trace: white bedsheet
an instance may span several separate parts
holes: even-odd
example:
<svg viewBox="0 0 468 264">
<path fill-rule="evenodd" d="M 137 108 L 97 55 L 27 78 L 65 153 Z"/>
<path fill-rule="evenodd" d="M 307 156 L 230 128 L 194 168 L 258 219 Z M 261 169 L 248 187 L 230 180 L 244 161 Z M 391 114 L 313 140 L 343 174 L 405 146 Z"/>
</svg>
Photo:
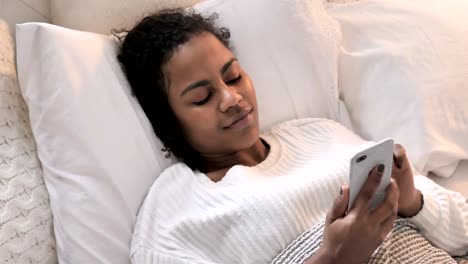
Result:
<svg viewBox="0 0 468 264">
<path fill-rule="evenodd" d="M 438 177 L 433 174 L 429 174 L 429 178 L 430 178 L 442 186 L 448 189 L 462 193 L 466 197 L 468 198 L 468 160 L 462 160 L 458 166 L 455 172 L 452 176 L 448 178 Z"/>
</svg>

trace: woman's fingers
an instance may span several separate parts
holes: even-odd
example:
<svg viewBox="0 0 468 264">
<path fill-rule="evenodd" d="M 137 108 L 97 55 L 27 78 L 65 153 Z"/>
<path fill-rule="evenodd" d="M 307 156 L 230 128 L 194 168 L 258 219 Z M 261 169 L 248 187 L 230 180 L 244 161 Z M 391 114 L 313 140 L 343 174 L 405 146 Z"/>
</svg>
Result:
<svg viewBox="0 0 468 264">
<path fill-rule="evenodd" d="M 392 230 L 393 229 L 395 220 L 397 216 L 395 215 L 390 215 L 381 223 L 381 227 L 380 240 L 382 242 L 384 241 L 386 237 Z"/>
<path fill-rule="evenodd" d="M 398 197 L 398 188 L 394 182 L 392 182 L 385 199 L 383 203 L 387 203 L 390 205 L 385 211 L 386 217 L 382 216 L 381 220 L 377 221 L 377 215 L 373 214 L 374 210 L 369 209 L 369 203 L 379 184 L 384 169 L 381 165 L 379 171 L 377 166 L 371 172 L 359 195 L 355 205 L 356 209 L 350 210 L 348 214 L 345 213 L 348 202 L 349 192 L 347 187 L 343 187 L 342 195 L 336 199 L 328 213 L 324 230 L 321 249 L 326 250 L 332 250 L 333 254 L 336 258 L 333 263 L 361 263 L 370 257 L 375 250 L 383 241 L 392 228 L 396 213 Z"/>
<path fill-rule="evenodd" d="M 393 156 L 394 166 L 399 169 L 405 167 L 407 161 L 406 156 L 406 150 L 400 144 L 396 144 L 394 145 Z"/>
<path fill-rule="evenodd" d="M 371 212 L 372 217 L 375 217 L 376 221 L 380 223 L 384 222 L 388 217 L 397 215 L 398 209 L 399 189 L 394 179 L 392 179 L 388 187 L 387 188 L 385 197 L 381 204 Z"/>
<path fill-rule="evenodd" d="M 385 237 L 392 229 L 393 229 L 395 220 L 396 220 L 398 213 L 398 204 L 395 206 L 394 207 L 393 212 L 384 220 L 383 221 L 381 224 L 382 231 Z"/>
<path fill-rule="evenodd" d="M 349 188 L 346 186 L 342 186 L 340 190 L 340 194 L 338 196 L 335 200 L 331 208 L 327 214 L 326 219 L 326 224 L 330 224 L 337 220 L 337 219 L 345 216 L 347 208 L 349 196 Z"/>
<path fill-rule="evenodd" d="M 382 178 L 385 168 L 384 164 L 381 164 L 374 167 L 369 174 L 369 176 L 363 186 L 357 197 L 353 207 L 360 211 L 364 211 L 362 210 L 368 211 L 370 201 L 378 188 Z"/>
</svg>

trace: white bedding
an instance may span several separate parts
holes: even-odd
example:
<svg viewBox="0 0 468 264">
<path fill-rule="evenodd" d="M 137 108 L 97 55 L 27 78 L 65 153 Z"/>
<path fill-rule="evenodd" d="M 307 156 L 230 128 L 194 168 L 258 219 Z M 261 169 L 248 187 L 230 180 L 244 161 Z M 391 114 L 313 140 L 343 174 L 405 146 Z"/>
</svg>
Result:
<svg viewBox="0 0 468 264">
<path fill-rule="evenodd" d="M 29 236 L 38 230 L 46 230 L 41 235 L 50 237 L 47 239 L 40 239 L 38 244 L 33 247 L 29 247 L 26 243 L 21 247 L 14 243 L 7 243 L 13 245 L 13 248 L 25 256 L 29 254 L 36 258 L 40 258 L 46 263 L 55 263 L 56 259 L 55 252 L 55 242 L 52 236 L 52 219 L 48 199 L 43 201 L 47 207 L 42 216 L 45 217 L 41 223 L 33 230 L 28 234 L 24 234 L 20 237 L 13 237 L 12 240 L 19 240 Z M 20 7 L 12 9 L 7 7 L 18 6 L 23 6 L 23 2 L 19 0 L 11 0 L 9 5 L 4 5 L 3 13 L 0 9 L 0 14 L 5 14 L 5 16 L 0 16 L 12 25 L 18 21 L 24 22 L 27 21 L 45 21 L 49 22 L 53 20 L 51 16 L 56 10 L 52 9 L 51 13 L 44 17 L 37 14 L 25 7 Z M 468 198 L 468 160 L 465 160 L 460 163 L 455 172 L 450 178 L 443 178 L 430 174 L 429 177 L 441 185 L 448 189 L 456 191 L 461 193 Z M 0 260 L 2 260 L 2 253 L 7 252 L 7 245 L 0 243 Z M 346 2 L 355 1 L 357 0 L 329 0 L 329 2 Z M 39 201 L 42 196 L 35 196 L 33 200 L 29 201 L 32 206 L 32 202 Z M 28 158 L 34 162 L 38 162 L 36 155 L 35 154 Z M 197 2 L 202 0 L 177 0 L 180 2 Z M 30 218 L 29 224 L 34 224 L 34 221 L 38 221 L 40 220 L 37 216 L 36 219 Z M 77 16 L 78 20 L 73 23 L 82 23 L 82 17 Z M 155 2 L 166 2 L 170 3 L 171 0 L 156 0 Z M 39 248 L 42 253 L 29 253 Z M 40 188 L 46 190 L 41 180 L 40 186 L 35 189 Z M 36 1 L 45 4 L 45 3 L 49 4 L 49 0 Z M 5 207 L 0 206 L 0 213 L 5 212 Z M 55 1 L 55 4 L 62 1 L 56 0 L 51 0 L 52 5 Z M 88 8 L 89 9 L 82 12 L 89 12 L 93 8 Z M 1 155 L 0 154 L 0 162 L 5 156 Z M 22 221 L 24 218 L 19 218 L 15 221 Z M 63 1 L 65 3 L 74 3 L 71 1 Z M 3 2 L 9 2 L 0 0 L 0 7 Z M 11 170 L 12 174 L 17 172 L 15 170 Z M 4 134 L 0 133 L 0 140 Z M 16 152 L 9 152 L 10 156 Z M 26 151 L 23 156 L 29 155 Z M 7 175 L 1 173 L 0 177 Z M 22 193 L 15 194 L 19 197 Z M 17 152 L 20 153 L 20 149 L 16 149 Z M 41 173 L 33 176 L 42 175 L 42 171 Z M 46 196 L 45 192 L 40 195 Z M 145 2 L 141 0 L 135 2 Z M 61 10 L 65 14 L 67 11 Z M 21 262 L 21 258 L 16 260 Z M 40 263 L 40 261 L 35 261 L 35 263 Z M 104 0 L 96 1 L 97 3 Z M 93 23 L 98 24 L 95 20 Z M 22 142 L 18 141 L 19 145 Z M 15 27 L 11 27 L 12 30 Z M 22 172 L 19 169 L 18 172 Z M 30 248 L 27 250 L 24 248 Z M 2 112 L 3 114 L 7 112 Z M 91 246 L 96 247 L 96 245 Z"/>
<path fill-rule="evenodd" d="M 466 197 L 468 198 L 468 160 L 462 160 L 458 166 L 455 172 L 451 177 L 447 178 L 438 177 L 431 173 L 430 173 L 428 177 L 432 179 L 440 185 L 448 189 L 462 193 Z"/>
</svg>

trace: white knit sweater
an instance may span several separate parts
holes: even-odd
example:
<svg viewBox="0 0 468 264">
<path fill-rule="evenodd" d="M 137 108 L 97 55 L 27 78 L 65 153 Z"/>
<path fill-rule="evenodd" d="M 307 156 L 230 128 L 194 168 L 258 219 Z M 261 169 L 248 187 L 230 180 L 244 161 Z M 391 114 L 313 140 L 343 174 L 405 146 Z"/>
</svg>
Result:
<svg viewBox="0 0 468 264">
<path fill-rule="evenodd" d="M 286 122 L 276 126 L 268 133 L 261 136 L 271 145 L 270 153 L 263 162 L 254 167 L 234 166 L 220 182 L 213 183 L 205 174 L 191 171 L 184 163 L 176 164 L 165 170 L 152 186 L 140 211 L 134 233 L 131 248 L 131 263 L 268 263 L 299 235 L 324 219 L 327 211 L 338 194 L 341 185 L 347 183 L 351 157 L 361 148 L 364 141 L 339 124 L 332 121 L 321 119 L 303 119 Z M 453 254 L 465 254 L 468 250 L 468 205 L 461 195 L 444 189 L 423 176 L 416 176 L 416 187 L 422 191 L 424 198 L 424 207 L 412 220 L 432 243 Z"/>
</svg>

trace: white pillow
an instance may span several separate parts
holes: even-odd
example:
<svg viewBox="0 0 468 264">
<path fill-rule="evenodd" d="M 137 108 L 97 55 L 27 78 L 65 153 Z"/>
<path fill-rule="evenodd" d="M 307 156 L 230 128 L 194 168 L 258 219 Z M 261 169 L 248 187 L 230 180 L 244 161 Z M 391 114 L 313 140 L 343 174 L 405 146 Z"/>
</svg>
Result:
<svg viewBox="0 0 468 264">
<path fill-rule="evenodd" d="M 51 19 L 54 24 L 69 28 L 106 34 L 110 33 L 112 29 L 121 28 L 130 28 L 145 14 L 167 8 L 181 7 L 183 8 L 191 6 L 204 0 L 110 0 L 78 0 L 50 0 Z"/>
<path fill-rule="evenodd" d="M 92 33 L 80 32 L 51 25 L 38 23 L 29 23 L 17 26 L 17 56 L 20 85 L 25 99 L 29 108 L 32 128 L 38 147 L 38 154 L 43 166 L 45 181 L 49 192 L 54 219 L 54 223 L 59 263 L 128 263 L 129 247 L 137 213 L 148 189 L 159 174 L 169 163 L 160 153 L 161 145 L 152 132 L 144 129 L 149 123 L 146 117 L 138 118 L 139 106 L 130 95 L 130 90 L 116 58 L 117 47 L 112 38 Z"/>
<path fill-rule="evenodd" d="M 437 0 L 395 0 L 389 1 L 369 0 L 347 5 L 336 5 L 329 9 L 330 14 L 340 22 L 343 39 L 343 44 L 339 72 L 340 84 L 355 130 L 366 139 L 377 140 L 387 137 L 393 137 L 407 148 L 408 153 L 417 170 L 425 174 L 432 171 L 441 176 L 450 176 L 461 159 L 468 159 L 468 1 L 464 0 L 441 1 Z"/>
<path fill-rule="evenodd" d="M 126 80 L 116 59 L 116 46 L 112 38 L 92 33 L 81 32 L 41 23 L 29 23 L 17 26 L 18 67 L 21 87 L 30 111 L 32 127 L 38 146 L 39 156 L 43 164 L 45 180 L 50 194 L 57 240 L 58 258 L 61 263 L 128 263 L 130 241 L 138 210 L 148 190 L 161 171 L 170 164 L 161 151 L 162 144 L 154 135 L 146 118 L 132 96 Z M 254 80 L 259 102 L 262 129 L 278 122 L 303 116 L 331 118 L 340 121 L 340 111 L 336 88 L 336 78 L 337 24 L 326 17 L 321 0 L 284 0 L 272 2 L 268 0 L 237 0 L 233 1 L 212 1 L 196 8 L 205 12 L 219 11 L 224 25 L 232 27 L 232 38 L 239 60 Z M 246 15 L 255 14 L 247 25 Z M 236 7 L 235 11 L 228 12 L 228 6 Z M 252 50 L 246 47 L 247 42 L 252 43 Z"/>
</svg>

